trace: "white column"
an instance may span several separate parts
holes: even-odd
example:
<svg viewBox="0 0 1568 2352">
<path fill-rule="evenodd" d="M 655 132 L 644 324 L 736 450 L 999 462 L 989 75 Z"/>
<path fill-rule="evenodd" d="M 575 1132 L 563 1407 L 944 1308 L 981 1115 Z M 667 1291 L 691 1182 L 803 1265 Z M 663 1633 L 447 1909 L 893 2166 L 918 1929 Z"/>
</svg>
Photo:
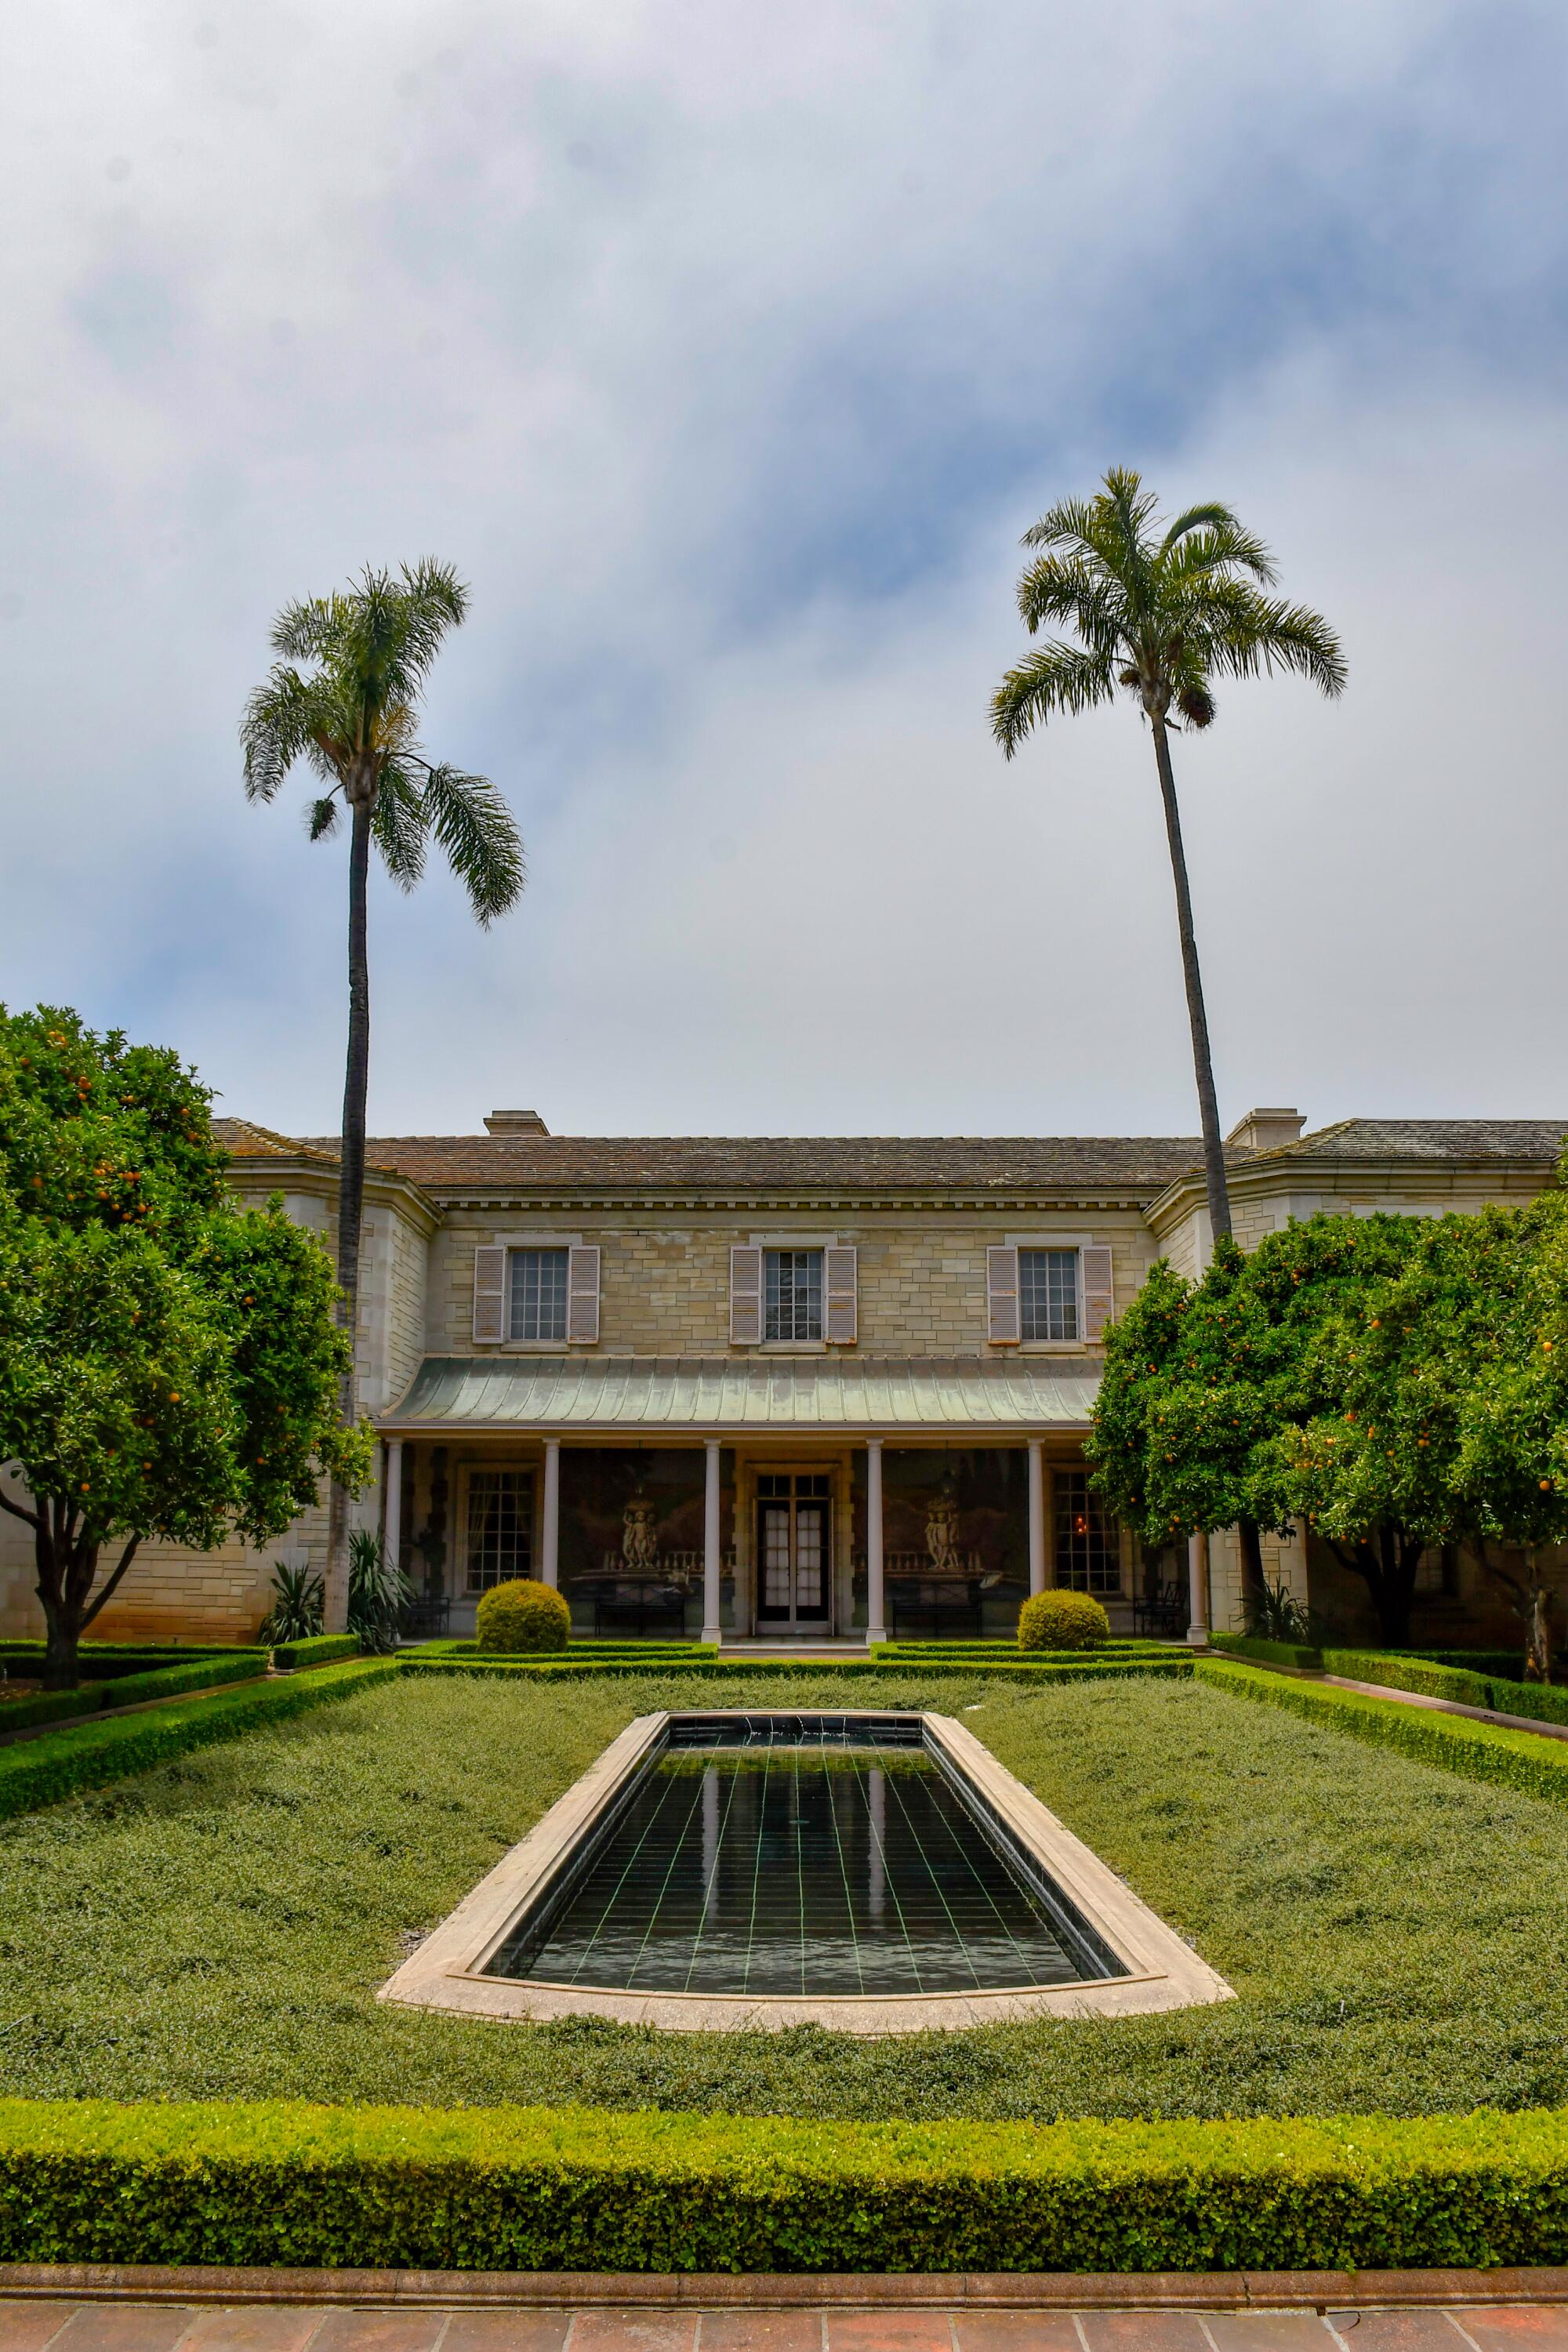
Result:
<svg viewBox="0 0 1568 2352">
<path fill-rule="evenodd" d="M 560 1444 L 558 1439 L 547 1437 L 544 1442 L 544 1459 L 541 1534 L 541 1579 L 548 1587 L 558 1588 L 559 1580 Z"/>
<path fill-rule="evenodd" d="M 1043 1592 L 1047 1586 L 1047 1564 L 1044 1466 L 1042 1440 L 1028 1441 L 1028 1577 L 1030 1596 Z"/>
<path fill-rule="evenodd" d="M 383 1541 L 384 1557 L 392 1568 L 398 1566 L 401 1537 L 402 1439 L 393 1438 L 384 1442 Z"/>
<path fill-rule="evenodd" d="M 1188 1573 L 1189 1579 L 1189 1622 L 1186 1641 L 1195 1647 L 1206 1647 L 1208 1643 L 1208 1536 L 1200 1530 L 1189 1538 Z"/>
<path fill-rule="evenodd" d="M 717 1438 L 705 1439 L 704 1589 L 702 1643 L 719 1645 L 721 1641 L 721 1441 Z"/>
<path fill-rule="evenodd" d="M 882 1441 L 879 1436 L 867 1440 L 868 1466 L 867 1504 L 868 1612 L 867 1646 L 886 1642 L 883 1538 Z"/>
</svg>

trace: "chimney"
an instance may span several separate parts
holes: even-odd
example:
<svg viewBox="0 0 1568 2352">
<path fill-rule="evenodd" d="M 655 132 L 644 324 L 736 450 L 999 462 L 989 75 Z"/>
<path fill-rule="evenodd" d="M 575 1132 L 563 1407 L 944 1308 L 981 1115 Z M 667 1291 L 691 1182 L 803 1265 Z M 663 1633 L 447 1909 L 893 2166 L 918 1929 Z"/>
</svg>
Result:
<svg viewBox="0 0 1568 2352">
<path fill-rule="evenodd" d="M 1260 1108 L 1250 1110 L 1226 1138 L 1226 1144 L 1247 1150 L 1265 1151 L 1276 1150 L 1299 1140 L 1304 1126 L 1304 1118 L 1297 1109 L 1289 1108 Z"/>
<path fill-rule="evenodd" d="M 549 1129 L 537 1111 L 531 1109 L 498 1109 L 486 1116 L 483 1125 L 491 1136 L 548 1135 Z"/>
</svg>

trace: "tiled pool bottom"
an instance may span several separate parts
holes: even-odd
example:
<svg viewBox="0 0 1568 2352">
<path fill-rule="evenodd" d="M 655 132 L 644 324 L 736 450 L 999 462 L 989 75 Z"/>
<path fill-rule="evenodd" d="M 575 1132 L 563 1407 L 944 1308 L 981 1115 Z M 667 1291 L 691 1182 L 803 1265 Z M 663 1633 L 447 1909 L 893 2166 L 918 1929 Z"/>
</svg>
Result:
<svg viewBox="0 0 1568 2352">
<path fill-rule="evenodd" d="M 851 1718 L 819 1718 L 810 1726 L 774 1718 L 762 1733 L 687 1723 L 645 1769 L 559 1899 L 525 1918 L 489 1961 L 486 1974 L 576 1988 L 749 1997 L 910 1995 L 1058 1986 L 1122 1973 L 1064 1905 L 1028 1875 L 921 1740 L 912 1720 L 907 1744 L 888 1745 L 891 1726 L 860 1731 Z"/>
</svg>

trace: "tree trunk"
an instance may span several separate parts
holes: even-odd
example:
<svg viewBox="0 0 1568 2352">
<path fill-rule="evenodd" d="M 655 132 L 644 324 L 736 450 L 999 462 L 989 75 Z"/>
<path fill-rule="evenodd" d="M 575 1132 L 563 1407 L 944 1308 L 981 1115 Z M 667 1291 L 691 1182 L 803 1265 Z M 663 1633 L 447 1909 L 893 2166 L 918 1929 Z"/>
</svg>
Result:
<svg viewBox="0 0 1568 2352">
<path fill-rule="evenodd" d="M 1402 1648 L 1407 1644 L 1415 1575 L 1425 1546 L 1394 1527 L 1376 1528 L 1373 1537 L 1361 1538 L 1349 1550 L 1336 1542 L 1330 1546 L 1342 1565 L 1364 1580 L 1378 1620 L 1381 1642 L 1388 1648 Z"/>
<path fill-rule="evenodd" d="M 1157 711 L 1150 711 L 1176 897 L 1180 941 L 1193 1048 L 1203 1139 L 1208 1209 L 1213 1237 L 1231 1236 L 1232 1225 L 1207 1024 L 1176 795 L 1164 716 Z"/>
<path fill-rule="evenodd" d="M 1526 1680 L 1548 1684 L 1551 1678 L 1551 1661 L 1550 1596 L 1541 1580 L 1537 1547 L 1529 1544 L 1525 1549 L 1528 1586 Z"/>
<path fill-rule="evenodd" d="M 353 795 L 349 899 L 349 1024 L 340 1159 L 337 1277 L 343 1297 L 337 1313 L 353 1350 L 357 1349 L 357 1295 L 362 1227 L 370 1023 L 367 938 L 367 887 L 372 808 L 371 793 Z M 323 1619 L 326 1633 L 342 1633 L 347 1629 L 349 1589 L 350 1493 L 335 1479 L 331 1488 Z M 340 1408 L 345 1425 L 352 1426 L 357 1416 L 355 1365 L 352 1358 L 340 1390 Z"/>
<path fill-rule="evenodd" d="M 1244 1573 L 1244 1591 L 1261 1596 L 1266 1587 L 1259 1528 L 1255 1521 L 1244 1518 L 1237 1523 Z"/>
</svg>

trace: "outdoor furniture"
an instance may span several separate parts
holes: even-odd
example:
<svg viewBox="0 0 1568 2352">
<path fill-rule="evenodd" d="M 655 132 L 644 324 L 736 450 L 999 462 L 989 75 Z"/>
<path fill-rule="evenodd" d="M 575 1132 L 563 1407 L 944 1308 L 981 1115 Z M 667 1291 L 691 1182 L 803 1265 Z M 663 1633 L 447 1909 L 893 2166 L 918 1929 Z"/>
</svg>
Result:
<svg viewBox="0 0 1568 2352">
<path fill-rule="evenodd" d="M 1188 1620 L 1188 1604 L 1186 1593 L 1179 1580 L 1157 1583 L 1144 1599 L 1134 1601 L 1134 1633 L 1178 1635 L 1184 1633 Z"/>
<path fill-rule="evenodd" d="M 601 1586 L 594 1592 L 595 1636 L 612 1630 L 629 1630 L 640 1635 L 657 1629 L 684 1634 L 686 1597 L 680 1588 L 622 1580 Z"/>
<path fill-rule="evenodd" d="M 451 1604 L 449 1597 L 442 1592 L 416 1594 L 404 1604 L 399 1613 L 399 1633 L 404 1640 L 416 1640 L 446 1635 L 447 1631 Z"/>
<path fill-rule="evenodd" d="M 963 1580 L 926 1579 L 889 1580 L 887 1589 L 890 1634 L 897 1640 L 902 1624 L 925 1622 L 933 1636 L 950 1631 L 979 1636 L 982 1631 L 982 1601 L 979 1580 Z"/>
</svg>

